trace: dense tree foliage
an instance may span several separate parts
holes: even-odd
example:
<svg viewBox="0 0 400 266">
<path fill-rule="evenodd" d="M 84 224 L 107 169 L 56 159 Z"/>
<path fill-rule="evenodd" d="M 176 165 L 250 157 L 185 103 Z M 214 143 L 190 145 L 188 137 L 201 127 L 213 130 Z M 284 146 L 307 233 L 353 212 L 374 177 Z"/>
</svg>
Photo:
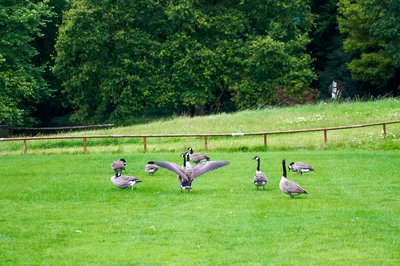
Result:
<svg viewBox="0 0 400 266">
<path fill-rule="evenodd" d="M 35 123 L 35 119 L 31 116 L 35 104 L 47 98 L 51 94 L 43 77 L 44 70 L 42 65 L 35 65 L 32 60 L 38 53 L 32 44 L 35 37 L 42 35 L 41 30 L 51 16 L 50 10 L 45 2 L 10 0 L 2 0 L 0 3 L 0 86 L 1 90 L 0 97 L 0 124 L 19 125 L 31 125 Z"/>
<path fill-rule="evenodd" d="M 348 66 L 354 80 L 362 81 L 371 84 L 374 89 L 380 91 L 390 89 L 390 91 L 399 91 L 400 81 L 400 10 L 400 1 L 386 0 L 340 0 L 339 5 L 340 14 L 339 19 L 341 32 L 347 35 L 344 41 L 344 50 L 348 53 L 352 55 L 352 59 Z"/>
<path fill-rule="evenodd" d="M 54 117 L 71 113 L 74 123 L 94 123 L 111 121 L 118 124 L 134 122 L 137 118 L 177 113 L 198 114 L 262 107 L 270 105 L 299 103 L 320 97 L 329 97 L 329 85 L 335 79 L 346 96 L 400 94 L 400 1 L 388 0 L 338 0 L 314 1 L 294 0 L 209 0 L 205 1 L 185 0 L 140 0 L 134 1 L 106 0 L 2 0 L 0 6 L 0 123 L 13 126 L 42 124 L 48 125 Z"/>
<path fill-rule="evenodd" d="M 309 40 L 307 35 L 311 24 L 311 13 L 305 1 L 196 1 L 192 0 L 172 1 L 103 1 L 77 0 L 65 16 L 56 47 L 58 53 L 54 70 L 62 81 L 65 91 L 75 108 L 74 119 L 80 122 L 93 122 L 132 116 L 153 111 L 172 113 L 184 111 L 189 113 L 261 106 L 274 103 L 276 90 L 280 89 L 293 97 L 300 97 L 315 77 L 310 67 L 311 59 L 304 51 Z"/>
</svg>

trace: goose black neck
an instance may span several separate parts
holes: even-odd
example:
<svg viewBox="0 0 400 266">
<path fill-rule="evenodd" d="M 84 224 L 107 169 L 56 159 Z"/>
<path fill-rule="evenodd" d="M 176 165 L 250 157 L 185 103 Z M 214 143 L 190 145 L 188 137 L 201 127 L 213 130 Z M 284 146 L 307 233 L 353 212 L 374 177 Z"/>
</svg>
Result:
<svg viewBox="0 0 400 266">
<path fill-rule="evenodd" d="M 286 179 L 287 175 L 286 166 L 286 162 L 284 159 L 282 162 L 283 173 L 283 177 L 285 177 Z"/>
<path fill-rule="evenodd" d="M 258 158 L 257 161 L 257 171 L 260 171 L 260 158 Z"/>
<path fill-rule="evenodd" d="M 187 154 L 184 154 L 183 159 L 183 167 L 186 167 L 186 158 Z"/>
</svg>

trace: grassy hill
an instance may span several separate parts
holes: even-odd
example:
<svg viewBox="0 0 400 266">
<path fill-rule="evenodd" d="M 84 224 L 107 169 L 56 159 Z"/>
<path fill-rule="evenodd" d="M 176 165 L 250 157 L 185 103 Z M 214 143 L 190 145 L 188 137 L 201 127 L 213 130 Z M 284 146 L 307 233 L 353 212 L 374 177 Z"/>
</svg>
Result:
<svg viewBox="0 0 400 266">
<path fill-rule="evenodd" d="M 216 115 L 192 117 L 184 116 L 178 116 L 149 123 L 103 130 L 88 131 L 68 134 L 69 135 L 107 135 L 130 134 L 179 134 L 265 132 L 341 126 L 379 122 L 396 120 L 400 119 L 400 99 L 389 98 L 374 101 L 344 102 L 323 102 L 316 104 L 291 107 L 274 107 L 257 110 L 251 110 L 234 113 L 223 113 Z M 323 132 L 268 136 L 268 150 L 310 149 L 341 149 L 350 147 L 360 149 L 400 149 L 400 124 L 388 125 L 388 136 L 383 140 L 382 131 L 382 126 L 328 132 L 328 147 L 323 143 Z M 114 153 L 127 152 L 143 152 L 143 142 L 142 138 L 130 139 L 112 139 L 94 139 L 88 140 L 88 152 L 110 152 Z M 253 137 L 216 137 L 210 138 L 208 148 L 214 150 L 256 150 L 265 149 L 262 136 Z M 204 138 L 148 138 L 148 151 L 177 151 L 192 145 L 196 150 L 205 149 Z M 82 140 L 77 140 L 59 141 L 30 141 L 29 148 L 29 153 L 76 153 L 82 152 Z M 22 153 L 21 143 L 0 143 L 0 154 Z"/>
</svg>

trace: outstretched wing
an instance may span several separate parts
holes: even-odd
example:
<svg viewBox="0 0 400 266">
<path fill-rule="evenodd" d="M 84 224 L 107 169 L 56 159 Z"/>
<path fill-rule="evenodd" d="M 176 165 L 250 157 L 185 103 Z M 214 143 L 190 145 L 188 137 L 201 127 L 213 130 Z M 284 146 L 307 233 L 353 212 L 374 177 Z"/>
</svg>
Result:
<svg viewBox="0 0 400 266">
<path fill-rule="evenodd" d="M 210 161 L 208 162 L 194 166 L 191 168 L 192 172 L 192 178 L 195 178 L 203 174 L 229 164 L 229 162 L 225 161 Z"/>
<path fill-rule="evenodd" d="M 166 169 L 171 171 L 177 174 L 178 174 L 179 177 L 185 180 L 187 180 L 187 178 L 184 172 L 184 168 L 183 170 L 180 166 L 173 162 L 155 162 L 155 164 Z"/>
</svg>

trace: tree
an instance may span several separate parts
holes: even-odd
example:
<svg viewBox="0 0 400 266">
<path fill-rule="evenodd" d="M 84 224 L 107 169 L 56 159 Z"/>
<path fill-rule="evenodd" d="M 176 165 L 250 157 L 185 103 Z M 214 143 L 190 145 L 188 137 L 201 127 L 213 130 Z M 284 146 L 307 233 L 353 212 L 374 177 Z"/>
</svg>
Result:
<svg viewBox="0 0 400 266">
<path fill-rule="evenodd" d="M 108 120 L 119 124 L 141 114 L 186 112 L 192 114 L 201 114 L 211 111 L 227 111 L 278 102 L 274 95 L 278 89 L 289 97 L 300 97 L 309 87 L 314 75 L 310 66 L 311 60 L 304 50 L 309 40 L 307 34 L 311 24 L 311 16 L 309 6 L 301 0 L 238 1 L 197 1 L 191 0 L 169 1 L 146 1 L 76 0 L 65 14 L 56 45 L 57 57 L 53 71 L 62 82 L 65 94 L 74 106 L 73 120 L 82 123 L 89 123 Z"/>
<path fill-rule="evenodd" d="M 100 1 L 78 0 L 73 2 L 72 7 L 65 13 L 56 46 L 57 56 L 53 70 L 62 82 L 64 89 L 64 94 L 71 102 L 75 110 L 72 119 L 80 123 L 91 123 L 100 121 L 111 120 L 119 123 L 147 108 L 153 108 L 155 88 L 159 82 L 156 74 L 162 70 L 158 69 L 160 53 L 158 38 L 164 38 L 164 27 L 161 14 L 156 5 L 150 1 Z M 171 98 L 169 92 L 157 91 L 164 97 Z"/>
<path fill-rule="evenodd" d="M 339 0 L 339 9 L 340 13 L 339 22 L 341 32 L 347 35 L 344 41 L 344 50 L 352 56 L 352 60 L 349 62 L 348 67 L 354 80 L 361 81 L 369 84 L 375 93 L 383 93 L 393 91 L 397 94 L 399 93 L 400 79 L 400 2 L 389 0 L 359 0 L 355 1 L 345 0 Z"/>
<path fill-rule="evenodd" d="M 248 19 L 253 27 L 249 28 L 257 34 L 247 34 L 248 38 L 242 50 L 244 60 L 242 65 L 243 77 L 237 84 L 237 92 L 235 99 L 240 108 L 261 107 L 272 104 L 296 102 L 304 97 L 304 93 L 310 90 L 311 82 L 316 78 L 311 65 L 311 57 L 306 52 L 306 47 L 310 40 L 308 36 L 312 20 L 309 3 L 302 1 L 266 1 L 251 1 L 246 7 Z"/>
<path fill-rule="evenodd" d="M 41 2 L 31 1 L 4 0 L 0 2 L 0 87 L 1 91 L 0 96 L 0 123 L 13 126 L 24 125 L 31 125 L 37 122 L 32 116 L 33 104 L 41 99 L 49 96 L 50 92 L 42 76 L 43 72 L 43 66 L 35 66 L 32 61 L 33 57 L 37 54 L 37 50 L 31 44 L 34 38 L 41 35 L 41 29 L 46 23 L 51 15 L 51 12 L 47 5 L 46 1 Z"/>
</svg>

